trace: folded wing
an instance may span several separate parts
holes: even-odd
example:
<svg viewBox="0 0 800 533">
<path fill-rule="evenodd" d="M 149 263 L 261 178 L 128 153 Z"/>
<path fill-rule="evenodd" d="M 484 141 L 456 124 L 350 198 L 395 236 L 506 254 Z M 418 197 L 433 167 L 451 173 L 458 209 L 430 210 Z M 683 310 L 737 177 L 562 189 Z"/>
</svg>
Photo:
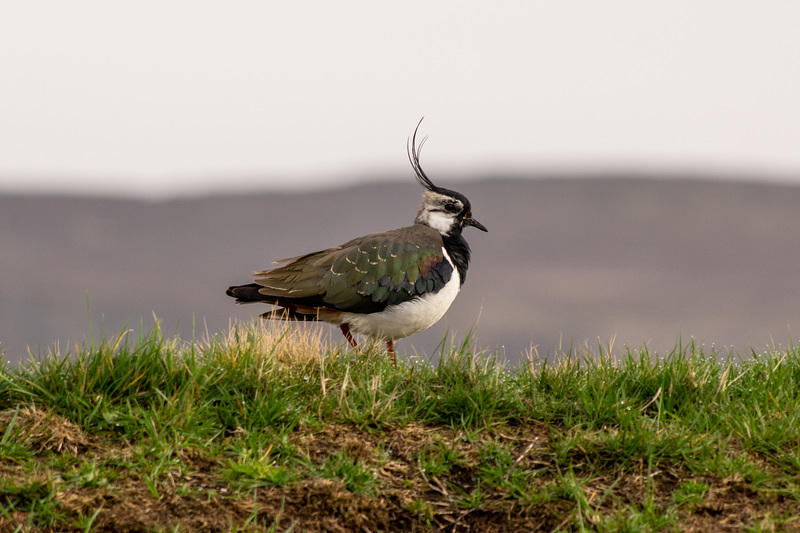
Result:
<svg viewBox="0 0 800 533">
<path fill-rule="evenodd" d="M 444 254 L 441 237 L 437 231 L 421 224 L 384 233 L 365 236 L 337 247 L 281 261 L 284 266 L 255 273 L 255 284 L 229 288 L 229 293 L 242 302 L 260 301 L 294 309 L 305 308 L 304 314 L 314 309 L 324 309 L 360 313 L 371 313 L 425 294 L 438 292 L 453 276 L 453 267 Z"/>
</svg>

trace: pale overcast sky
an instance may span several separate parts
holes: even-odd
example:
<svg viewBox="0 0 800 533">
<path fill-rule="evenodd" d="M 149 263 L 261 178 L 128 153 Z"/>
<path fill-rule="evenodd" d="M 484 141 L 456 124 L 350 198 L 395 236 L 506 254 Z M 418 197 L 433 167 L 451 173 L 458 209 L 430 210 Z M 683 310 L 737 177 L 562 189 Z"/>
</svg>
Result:
<svg viewBox="0 0 800 533">
<path fill-rule="evenodd" d="M 483 172 L 592 169 L 698 170 L 800 180 L 800 6 L 799 2 L 671 1 L 487 2 L 483 1 L 311 2 L 140 0 L 134 2 L 25 0 L 0 6 L 0 191 L 67 191 L 155 196 L 267 187 L 302 188 L 410 175 L 405 153 L 405 140 L 424 114 L 423 133 L 431 135 L 422 161 L 430 175 L 474 176 Z"/>
</svg>

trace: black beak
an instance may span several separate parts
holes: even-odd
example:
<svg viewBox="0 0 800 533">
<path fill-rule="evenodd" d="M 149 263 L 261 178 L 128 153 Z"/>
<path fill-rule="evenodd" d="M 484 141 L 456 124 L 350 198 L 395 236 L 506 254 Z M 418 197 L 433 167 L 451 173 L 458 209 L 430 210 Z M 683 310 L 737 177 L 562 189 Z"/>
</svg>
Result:
<svg viewBox="0 0 800 533">
<path fill-rule="evenodd" d="M 488 229 L 482 224 L 470 216 L 469 216 L 463 220 L 463 226 L 471 226 L 488 233 Z"/>
</svg>

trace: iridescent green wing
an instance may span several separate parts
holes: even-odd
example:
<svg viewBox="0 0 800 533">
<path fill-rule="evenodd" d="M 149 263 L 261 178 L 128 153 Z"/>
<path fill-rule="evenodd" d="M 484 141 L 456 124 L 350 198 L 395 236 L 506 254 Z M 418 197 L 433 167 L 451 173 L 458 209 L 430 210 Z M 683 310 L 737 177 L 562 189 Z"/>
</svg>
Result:
<svg viewBox="0 0 800 533">
<path fill-rule="evenodd" d="M 321 283 L 324 293 L 322 299 L 326 306 L 345 311 L 364 313 L 380 311 L 388 305 L 395 305 L 423 295 L 440 291 L 453 275 L 453 267 L 444 255 L 441 237 L 436 231 L 426 226 L 416 225 L 384 233 L 370 235 L 343 245 L 331 262 L 329 270 L 322 274 Z"/>
<path fill-rule="evenodd" d="M 353 240 L 338 247 L 280 261 L 284 265 L 274 269 L 257 272 L 254 281 L 261 286 L 258 291 L 266 301 L 282 304 L 294 304 L 309 307 L 329 308 L 356 313 L 371 313 L 425 294 L 438 292 L 453 276 L 453 267 L 444 255 L 442 239 L 438 232 L 426 226 L 417 225 L 397 230 L 370 235 Z"/>
</svg>

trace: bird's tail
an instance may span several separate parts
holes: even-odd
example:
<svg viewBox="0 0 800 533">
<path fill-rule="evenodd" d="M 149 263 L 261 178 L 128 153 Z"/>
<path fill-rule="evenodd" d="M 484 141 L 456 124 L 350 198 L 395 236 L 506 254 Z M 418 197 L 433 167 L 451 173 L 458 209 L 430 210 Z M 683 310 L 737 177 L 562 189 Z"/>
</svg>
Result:
<svg viewBox="0 0 800 533">
<path fill-rule="evenodd" d="M 247 303 L 263 302 L 270 303 L 272 299 L 258 291 L 263 287 L 254 283 L 245 285 L 229 287 L 226 291 L 227 295 L 235 298 L 236 303 L 242 304 Z"/>
<path fill-rule="evenodd" d="M 322 315 L 329 316 L 333 316 L 331 311 L 326 311 L 318 307 L 305 305 L 293 302 L 279 301 L 278 297 L 260 292 L 263 286 L 255 283 L 245 285 L 229 287 L 226 291 L 227 295 L 235 298 L 235 302 L 239 304 L 256 303 L 265 303 L 278 306 L 280 307 L 259 315 L 264 319 L 281 320 L 315 321 L 319 320 Z"/>
</svg>

